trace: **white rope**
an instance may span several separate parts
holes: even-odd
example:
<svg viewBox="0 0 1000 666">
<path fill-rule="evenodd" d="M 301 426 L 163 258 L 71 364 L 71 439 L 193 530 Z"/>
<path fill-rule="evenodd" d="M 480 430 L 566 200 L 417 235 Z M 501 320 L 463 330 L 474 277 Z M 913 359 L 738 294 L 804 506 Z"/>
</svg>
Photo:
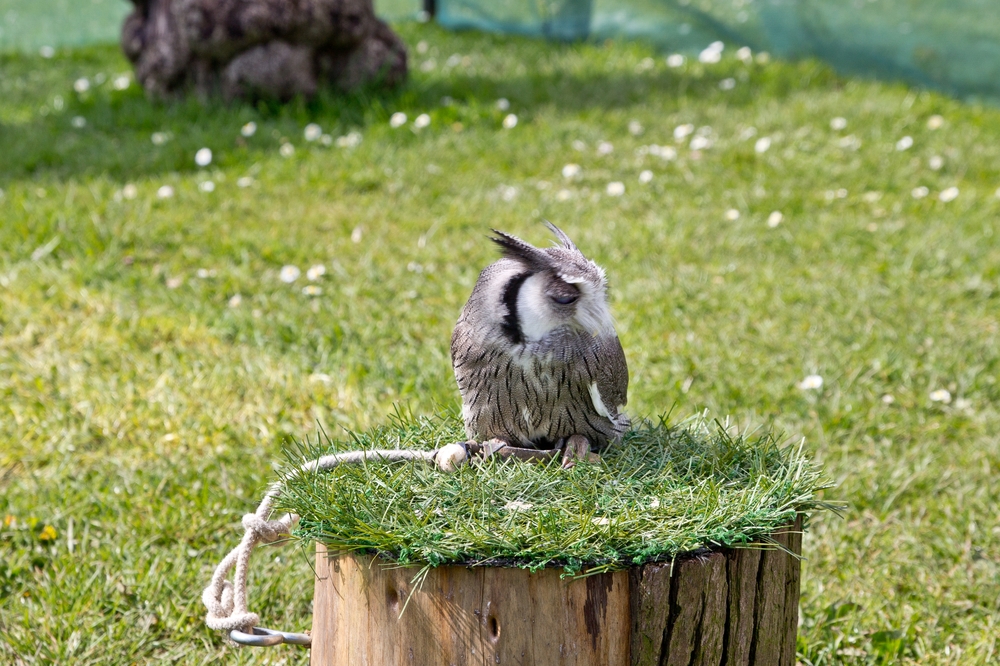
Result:
<svg viewBox="0 0 1000 666">
<path fill-rule="evenodd" d="M 299 517 L 289 513 L 276 520 L 269 520 L 275 499 L 281 494 L 282 482 L 272 484 L 255 512 L 244 515 L 242 521 L 245 532 L 241 542 L 216 567 L 210 583 L 203 592 L 202 601 L 207 609 L 206 624 L 213 630 L 229 631 L 236 630 L 251 633 L 261 620 L 257 614 L 248 611 L 247 591 L 246 587 L 250 555 L 258 543 L 272 543 L 290 534 L 292 526 Z M 390 461 L 422 461 L 435 464 L 443 471 L 451 472 L 466 461 L 468 454 L 466 447 L 461 444 L 450 444 L 432 451 L 401 450 L 381 450 L 353 451 L 328 455 L 306 463 L 292 475 L 331 469 L 341 464 L 357 464 L 370 460 Z M 227 575 L 235 567 L 233 582 L 227 581 Z"/>
</svg>

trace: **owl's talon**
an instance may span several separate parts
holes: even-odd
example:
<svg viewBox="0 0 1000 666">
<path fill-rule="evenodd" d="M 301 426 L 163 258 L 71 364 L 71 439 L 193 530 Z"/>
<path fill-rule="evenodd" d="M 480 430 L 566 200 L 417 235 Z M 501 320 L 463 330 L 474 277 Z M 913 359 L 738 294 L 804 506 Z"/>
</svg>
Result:
<svg viewBox="0 0 1000 666">
<path fill-rule="evenodd" d="M 573 435 L 566 440 L 563 451 L 562 465 L 563 469 L 571 469 L 580 460 L 594 461 L 591 457 L 597 455 L 590 452 L 590 442 L 584 435 Z"/>
</svg>

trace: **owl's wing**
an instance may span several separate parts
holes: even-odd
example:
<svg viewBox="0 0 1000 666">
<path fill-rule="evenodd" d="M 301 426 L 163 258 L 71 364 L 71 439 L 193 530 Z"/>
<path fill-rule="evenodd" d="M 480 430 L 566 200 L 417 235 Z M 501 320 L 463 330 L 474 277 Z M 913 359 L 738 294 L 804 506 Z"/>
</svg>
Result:
<svg viewBox="0 0 1000 666">
<path fill-rule="evenodd" d="M 629 376 L 626 359 L 618 336 L 603 339 L 598 350 L 598 368 L 597 387 L 603 402 L 608 411 L 616 416 L 627 403 L 627 393 Z"/>
</svg>

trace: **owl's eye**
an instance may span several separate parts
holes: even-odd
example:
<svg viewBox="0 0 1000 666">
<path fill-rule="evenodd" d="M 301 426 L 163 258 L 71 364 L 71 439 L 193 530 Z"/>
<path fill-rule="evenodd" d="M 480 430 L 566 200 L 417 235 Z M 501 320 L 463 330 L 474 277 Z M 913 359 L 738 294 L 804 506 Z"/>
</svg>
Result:
<svg viewBox="0 0 1000 666">
<path fill-rule="evenodd" d="M 561 305 L 567 305 L 572 303 L 579 297 L 575 295 L 565 295 L 563 296 L 551 296 L 552 300 Z"/>
</svg>

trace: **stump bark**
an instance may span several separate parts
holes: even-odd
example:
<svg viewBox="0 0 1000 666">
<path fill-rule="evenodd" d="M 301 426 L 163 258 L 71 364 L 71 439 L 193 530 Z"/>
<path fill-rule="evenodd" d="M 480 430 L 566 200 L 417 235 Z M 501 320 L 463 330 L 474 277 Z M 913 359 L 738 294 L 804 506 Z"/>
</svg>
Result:
<svg viewBox="0 0 1000 666">
<path fill-rule="evenodd" d="M 125 19 L 122 29 L 122 49 L 133 65 L 137 80 L 152 98 L 173 98 L 192 91 L 204 97 L 219 93 L 226 98 L 274 98 L 286 100 L 297 95 L 311 98 L 324 83 L 346 91 L 376 80 L 394 86 L 406 79 L 407 66 L 405 46 L 396 34 L 375 16 L 372 0 L 132 0 L 134 11 Z"/>
<path fill-rule="evenodd" d="M 328 553 L 322 545 L 318 546 L 311 661 L 312 666 L 419 664 L 426 665 L 517 664 L 595 666 L 794 666 L 798 617 L 800 564 L 801 542 L 800 521 L 772 535 L 780 549 L 729 549 L 688 554 L 673 561 L 574 579 L 561 579 L 560 570 L 550 569 L 535 573 L 513 568 L 444 566 L 431 569 L 419 588 L 410 582 L 418 569 L 387 566 L 376 557 Z"/>
</svg>

